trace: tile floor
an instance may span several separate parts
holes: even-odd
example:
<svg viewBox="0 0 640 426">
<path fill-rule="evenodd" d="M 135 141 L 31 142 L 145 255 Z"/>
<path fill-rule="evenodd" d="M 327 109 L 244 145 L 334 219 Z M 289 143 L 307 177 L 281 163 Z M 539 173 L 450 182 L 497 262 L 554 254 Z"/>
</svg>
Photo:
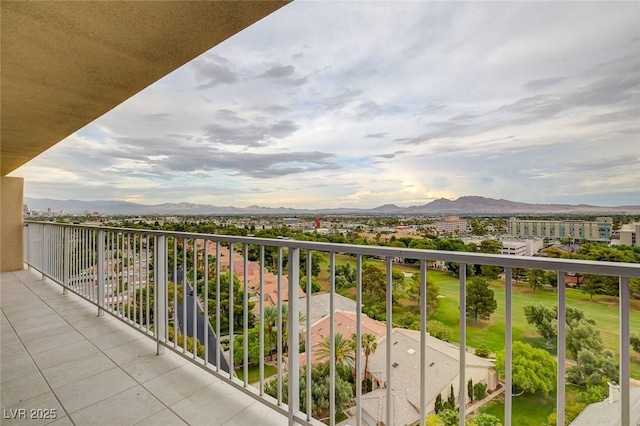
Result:
<svg viewBox="0 0 640 426">
<path fill-rule="evenodd" d="M 97 318 L 97 308 L 72 293 L 64 295 L 60 286 L 48 280 L 41 280 L 40 274 L 26 270 L 0 274 L 0 341 L 1 424 L 103 425 L 275 425 L 288 424 L 285 417 L 168 350 L 162 356 L 156 356 L 156 343 L 107 314 Z M 31 415 L 50 418 L 30 419 Z"/>
</svg>

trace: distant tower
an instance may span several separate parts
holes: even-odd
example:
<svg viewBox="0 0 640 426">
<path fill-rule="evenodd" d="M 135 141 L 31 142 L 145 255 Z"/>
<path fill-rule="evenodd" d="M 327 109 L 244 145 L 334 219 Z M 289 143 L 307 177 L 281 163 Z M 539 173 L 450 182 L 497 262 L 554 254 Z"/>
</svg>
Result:
<svg viewBox="0 0 640 426">
<path fill-rule="evenodd" d="M 320 220 L 317 218 L 314 219 L 315 224 L 315 228 L 318 229 L 320 228 Z"/>
</svg>

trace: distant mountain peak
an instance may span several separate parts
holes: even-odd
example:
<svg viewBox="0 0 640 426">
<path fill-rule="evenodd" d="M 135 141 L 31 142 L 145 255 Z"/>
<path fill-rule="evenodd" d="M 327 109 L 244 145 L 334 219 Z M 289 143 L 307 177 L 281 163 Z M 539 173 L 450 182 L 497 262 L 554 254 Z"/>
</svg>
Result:
<svg viewBox="0 0 640 426">
<path fill-rule="evenodd" d="M 454 200 L 439 198 L 426 204 L 403 207 L 389 203 L 370 209 L 344 207 L 325 209 L 297 209 L 283 206 L 275 208 L 255 205 L 243 208 L 228 206 L 216 206 L 184 202 L 147 205 L 118 200 L 103 200 L 91 201 L 40 199 L 25 197 L 25 202 L 32 210 L 45 211 L 50 208 L 55 212 L 83 213 L 87 211 L 111 215 L 119 214 L 128 215 L 214 215 L 218 214 L 235 215 L 258 214 L 266 215 L 317 214 L 400 214 L 433 215 L 452 214 L 456 215 L 491 214 L 511 215 L 524 214 L 613 214 L 619 213 L 632 214 L 640 214 L 640 206 L 603 207 L 584 204 L 575 205 L 565 204 L 533 204 L 473 195 L 467 195 Z"/>
</svg>

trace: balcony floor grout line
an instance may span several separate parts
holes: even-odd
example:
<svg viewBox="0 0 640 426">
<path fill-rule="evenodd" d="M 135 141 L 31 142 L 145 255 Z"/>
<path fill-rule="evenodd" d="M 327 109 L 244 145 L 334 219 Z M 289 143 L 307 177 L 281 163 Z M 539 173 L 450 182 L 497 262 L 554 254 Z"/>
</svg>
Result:
<svg viewBox="0 0 640 426">
<path fill-rule="evenodd" d="M 136 384 L 113 395 L 111 395 L 84 407 L 80 408 L 72 413 L 83 410 L 114 396 L 118 394 L 131 389 L 137 386 L 141 386 L 146 391 L 166 409 L 167 409 L 175 415 L 182 421 L 189 424 L 186 420 L 179 415 L 169 406 L 165 404 L 153 393 L 121 367 L 120 364 L 107 355 L 104 351 L 97 346 L 79 330 L 74 327 L 67 318 L 65 318 L 28 286 L 18 277 L 13 272 L 9 272 L 15 276 L 21 285 L 27 288 L 44 303 L 56 312 L 57 315 L 61 318 L 76 331 L 82 335 L 82 337 L 112 362 L 125 374 L 133 380 Z M 50 390 L 64 411 L 68 419 L 75 425 L 75 423 L 70 414 L 62 403 L 37 364 L 20 338 L 12 324 L 12 329 L 17 336 L 23 347 L 35 365 L 39 373 L 45 381 Z M 54 285 L 61 286 L 47 277 L 44 281 Z M 146 420 L 150 417 L 162 411 L 161 410 L 148 416 L 136 423 L 142 422 Z M 79 380 L 83 380 L 89 377 L 93 377 L 101 373 L 97 373 Z M 164 374 L 181 367 L 182 366 L 178 366 L 162 374 Z M 76 302 L 81 303 L 85 300 L 79 300 Z M 122 345 L 116 345 L 113 348 L 117 347 Z M 11 322 L 7 316 L 7 321 Z M 125 342 L 123 345 L 131 342 Z M 76 381 L 66 385 L 72 384 Z M 24 271 L 28 271 L 26 268 Z"/>
<path fill-rule="evenodd" d="M 74 426 L 76 424 L 72 419 L 69 413 L 58 397 L 58 396 L 47 379 L 42 372 L 40 367 L 33 358 L 31 352 L 28 350 L 19 334 L 16 330 L 9 317 L 3 312 L 8 323 L 11 327 L 17 338 L 27 354 L 35 366 L 38 372 L 47 385 L 47 386 L 54 397 L 64 412 L 66 416 Z M 30 288 L 18 277 L 13 272 L 9 272 L 18 280 L 19 284 L 26 288 L 48 306 L 50 307 L 43 299 Z M 33 398 L 43 394 L 39 394 L 32 397 Z M 16 284 L 8 284 L 11 285 L 18 285 Z M 7 285 L 6 283 L 3 285 Z M 55 421 L 59 419 L 55 419 Z"/>
</svg>

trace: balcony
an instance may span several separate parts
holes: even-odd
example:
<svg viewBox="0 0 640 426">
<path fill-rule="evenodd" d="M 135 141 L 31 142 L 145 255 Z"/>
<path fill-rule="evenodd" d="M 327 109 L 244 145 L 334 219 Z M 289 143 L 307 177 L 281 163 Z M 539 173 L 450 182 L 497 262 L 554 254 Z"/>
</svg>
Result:
<svg viewBox="0 0 640 426">
<path fill-rule="evenodd" d="M 461 426 L 474 406 L 468 403 L 467 384 L 474 374 L 468 365 L 481 363 L 467 348 L 465 315 L 459 317 L 459 347 L 428 336 L 426 322 L 428 261 L 459 262 L 460 312 L 466 311 L 466 264 L 502 266 L 505 272 L 505 333 L 505 382 L 485 383 L 504 394 L 505 425 L 512 424 L 513 398 L 512 391 L 512 272 L 515 267 L 558 271 L 558 305 L 557 359 L 565 359 L 566 310 L 565 272 L 591 273 L 618 277 L 620 286 L 619 323 L 620 402 L 617 406 L 621 425 L 629 425 L 636 415 L 630 408 L 630 321 L 629 278 L 640 278 L 640 265 L 306 242 L 29 222 L 24 233 L 24 257 L 30 270 L 2 274 L 2 406 L 4 416 L 31 415 L 29 409 L 55 409 L 58 417 L 80 424 L 95 423 L 128 424 L 146 423 L 230 424 L 339 424 L 335 409 L 344 408 L 348 424 L 423 424 L 432 410 L 435 393 L 454 388 Z M 386 318 L 392 318 L 393 258 L 416 259 L 420 269 L 420 330 L 413 332 L 394 328 L 390 321 L 378 328 L 362 313 L 363 293 L 363 263 L 366 256 L 384 261 Z M 366 393 L 361 380 L 354 379 L 354 396 L 346 403 L 340 401 L 338 364 L 328 363 L 328 408 L 319 411 L 305 395 L 312 395 L 312 369 L 320 340 L 311 323 L 313 318 L 330 344 L 327 359 L 336 359 L 338 333 L 355 334 L 355 376 L 375 382 L 374 391 Z M 324 310 L 313 297 L 298 298 L 301 276 L 311 282 L 313 252 L 324 253 L 329 260 L 329 290 Z M 336 260 L 339 253 L 354 256 L 356 267 L 355 301 L 347 301 L 336 293 Z M 254 378 L 249 382 L 249 334 L 252 322 L 264 324 L 271 305 L 276 312 L 273 350 L 265 327 L 258 327 L 258 360 Z M 565 363 L 557 363 L 557 425 L 564 425 L 565 389 Z M 361 341 L 368 332 L 381 334 L 377 357 L 366 370 Z M 408 378 L 397 373 L 408 361 L 416 372 Z M 276 390 L 274 397 L 268 395 L 267 386 Z M 433 371 L 447 371 L 445 378 Z"/>
</svg>

